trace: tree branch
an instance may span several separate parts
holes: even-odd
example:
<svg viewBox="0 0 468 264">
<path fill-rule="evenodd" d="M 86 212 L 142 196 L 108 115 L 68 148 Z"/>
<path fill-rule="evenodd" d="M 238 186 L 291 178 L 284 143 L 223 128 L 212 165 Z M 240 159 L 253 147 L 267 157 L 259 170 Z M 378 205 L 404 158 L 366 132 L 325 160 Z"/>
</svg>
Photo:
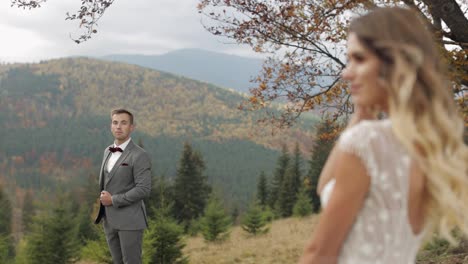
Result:
<svg viewBox="0 0 468 264">
<path fill-rule="evenodd" d="M 48 0 L 11 0 L 11 7 L 16 6 L 19 8 L 24 8 L 22 9 L 29 8 L 29 9 L 41 7 L 41 4 L 47 1 Z"/>
<path fill-rule="evenodd" d="M 84 33 L 77 38 L 72 38 L 76 43 L 80 43 L 87 40 L 91 38 L 92 34 L 97 33 L 97 23 L 109 6 L 113 4 L 114 0 L 81 0 L 82 3 L 80 8 L 75 14 L 71 14 L 67 11 L 65 20 L 75 20 L 79 21 L 79 27 L 84 29 Z M 11 6 L 17 6 L 15 7 L 26 9 L 40 8 L 42 3 L 44 3 L 48 0 L 11 0 Z"/>
<path fill-rule="evenodd" d="M 452 40 L 463 43 L 468 43 L 468 21 L 460 7 L 455 0 L 446 0 L 442 1 L 438 0 L 422 0 L 430 9 L 437 18 L 441 18 L 449 28 L 452 36 Z"/>
</svg>

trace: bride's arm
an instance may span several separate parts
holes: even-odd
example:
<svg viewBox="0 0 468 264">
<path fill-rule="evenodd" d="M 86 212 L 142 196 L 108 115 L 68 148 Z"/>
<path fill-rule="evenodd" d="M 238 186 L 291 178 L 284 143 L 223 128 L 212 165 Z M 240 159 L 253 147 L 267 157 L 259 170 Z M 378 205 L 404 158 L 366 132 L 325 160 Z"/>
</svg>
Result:
<svg viewBox="0 0 468 264">
<path fill-rule="evenodd" d="M 360 158 L 354 154 L 337 149 L 330 160 L 329 167 L 334 167 L 333 172 L 333 176 L 336 181 L 333 191 L 327 205 L 322 212 L 311 239 L 306 247 L 299 263 L 302 264 L 336 264 L 340 250 L 345 239 L 351 228 L 355 218 L 362 206 L 370 184 L 370 178 L 367 173 L 366 169 Z"/>
<path fill-rule="evenodd" d="M 331 151 L 326 161 L 319 177 L 317 189 L 317 194 L 321 194 L 322 190 L 326 183 L 330 181 L 333 177 L 333 170 L 334 164 L 338 162 L 336 158 L 336 146 L 334 146 Z M 376 119 L 376 114 L 367 109 L 365 109 L 356 105 L 354 114 L 353 114 L 344 130 L 346 130 L 354 126 L 363 120 L 371 120 Z"/>
</svg>

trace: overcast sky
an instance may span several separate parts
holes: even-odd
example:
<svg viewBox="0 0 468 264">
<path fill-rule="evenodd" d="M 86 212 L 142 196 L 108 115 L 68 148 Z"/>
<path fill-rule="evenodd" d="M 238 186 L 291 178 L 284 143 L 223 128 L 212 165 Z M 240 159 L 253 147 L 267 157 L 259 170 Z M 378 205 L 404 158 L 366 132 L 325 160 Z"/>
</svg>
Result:
<svg viewBox="0 0 468 264">
<path fill-rule="evenodd" d="M 240 46 L 227 39 L 214 36 L 205 30 L 201 23 L 202 15 L 198 13 L 196 7 L 199 0 L 115 0 L 114 4 L 108 9 L 100 21 L 97 31 L 90 40 L 77 45 L 71 40 L 70 35 L 78 37 L 80 32 L 76 21 L 65 21 L 66 12 L 74 13 L 80 6 L 81 0 L 48 0 L 41 8 L 30 10 L 19 9 L 11 6 L 11 0 L 0 0 L 0 62 L 34 62 L 46 59 L 78 55 L 99 56 L 114 54 L 162 54 L 173 50 L 187 48 L 196 48 L 244 56 L 255 56 L 248 46 Z"/>
</svg>

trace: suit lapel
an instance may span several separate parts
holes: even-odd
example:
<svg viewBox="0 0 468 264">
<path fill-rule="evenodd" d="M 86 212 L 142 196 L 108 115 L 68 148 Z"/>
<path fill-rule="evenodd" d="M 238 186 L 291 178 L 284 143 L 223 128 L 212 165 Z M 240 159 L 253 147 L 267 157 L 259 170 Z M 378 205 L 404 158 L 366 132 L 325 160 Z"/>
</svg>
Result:
<svg viewBox="0 0 468 264">
<path fill-rule="evenodd" d="M 133 141 L 132 143 L 131 139 L 129 143 L 122 154 L 116 162 L 112 169 L 109 173 L 107 179 L 106 177 L 104 186 L 108 185 L 107 184 L 115 174 L 118 168 L 122 162 L 123 161 L 125 160 L 132 150 L 134 146 Z"/>
</svg>

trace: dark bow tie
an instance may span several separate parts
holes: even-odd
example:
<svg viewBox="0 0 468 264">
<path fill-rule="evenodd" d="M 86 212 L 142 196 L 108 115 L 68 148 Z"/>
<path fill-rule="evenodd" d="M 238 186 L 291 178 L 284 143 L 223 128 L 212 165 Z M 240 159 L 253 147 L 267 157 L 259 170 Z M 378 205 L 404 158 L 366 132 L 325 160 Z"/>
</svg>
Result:
<svg viewBox="0 0 468 264">
<path fill-rule="evenodd" d="M 109 151 L 113 153 L 118 152 L 123 152 L 123 150 L 119 147 L 109 147 Z"/>
</svg>

